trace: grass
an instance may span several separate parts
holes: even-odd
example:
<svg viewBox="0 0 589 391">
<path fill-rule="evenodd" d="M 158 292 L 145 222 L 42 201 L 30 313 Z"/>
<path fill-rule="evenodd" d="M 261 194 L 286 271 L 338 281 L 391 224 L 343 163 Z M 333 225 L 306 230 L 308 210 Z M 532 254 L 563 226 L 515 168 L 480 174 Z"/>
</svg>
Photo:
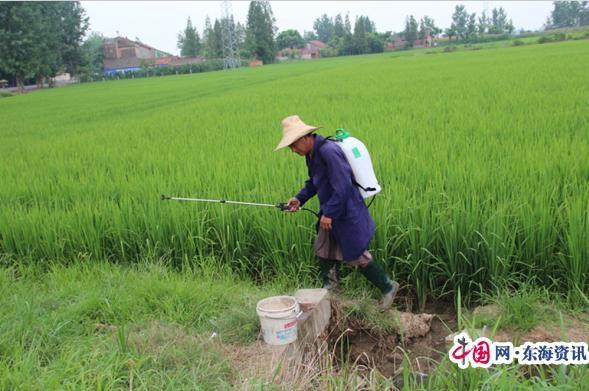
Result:
<svg viewBox="0 0 589 391">
<path fill-rule="evenodd" d="M 363 328 L 372 332 L 382 335 L 395 332 L 402 332 L 402 326 L 398 314 L 392 314 L 389 312 L 383 312 L 377 305 L 375 301 L 370 299 L 365 293 L 364 295 L 354 296 L 344 295 L 345 299 L 341 301 L 342 310 L 344 319 L 350 317 L 357 319 L 362 323 Z"/>
<path fill-rule="evenodd" d="M 498 367 L 493 367 L 487 370 L 469 368 L 464 370 L 460 369 L 454 364 L 445 359 L 438 369 L 425 378 L 405 370 L 402 375 L 402 381 L 384 377 L 377 372 L 371 372 L 366 376 L 362 377 L 358 376 L 358 372 L 351 368 L 343 371 L 338 375 L 331 376 L 325 379 L 326 388 L 333 390 L 343 390 L 361 388 L 373 390 L 386 389 L 417 390 L 438 390 L 442 389 L 454 391 L 475 390 L 570 390 L 585 389 L 589 384 L 589 371 L 582 367 L 572 367 L 568 370 L 564 368 L 537 368 L 538 376 L 529 376 L 528 372 L 516 366 Z"/>
<path fill-rule="evenodd" d="M 0 389 L 99 388 L 103 389 L 122 388 L 151 389 L 205 389 L 229 387 L 239 376 L 228 360 L 216 347 L 216 343 L 237 344 L 250 343 L 258 338 L 259 323 L 254 308 L 257 300 L 275 293 L 277 288 L 255 288 L 251 284 L 227 275 L 213 275 L 189 269 L 178 272 L 171 271 L 167 265 L 158 263 L 144 263 L 133 266 L 119 266 L 97 262 L 68 266 L 54 265 L 44 272 L 37 267 L 18 266 L 2 267 L 0 276 Z M 213 332 L 217 333 L 218 338 L 210 338 Z M 243 317 L 246 311 L 254 316 Z"/>
<path fill-rule="evenodd" d="M 541 367 L 495 366 L 488 370 L 476 369 L 460 370 L 445 358 L 437 369 L 426 378 L 417 375 L 418 368 L 405 367 L 401 378 L 384 378 L 376 371 L 368 371 L 349 363 L 336 367 L 328 356 L 323 362 L 323 371 L 309 374 L 293 383 L 277 384 L 267 379 L 247 377 L 245 373 L 240 373 L 225 352 L 228 347 L 251 343 L 258 335 L 236 333 L 237 329 L 258 330 L 258 321 L 244 314 L 255 314 L 255 303 L 259 298 L 285 292 L 293 288 L 278 285 L 260 288 L 227 273 L 218 274 L 211 266 L 177 272 L 158 262 L 144 262 L 134 265 L 118 265 L 97 262 L 93 264 L 51 265 L 44 270 L 37 266 L 2 266 L 0 277 L 0 389 L 227 389 L 237 387 L 251 389 L 299 389 L 297 385 L 319 387 L 337 390 L 348 389 L 354 384 L 374 390 L 399 385 L 402 378 L 404 390 L 421 390 L 530 389 L 578 389 L 589 381 L 589 368 L 582 366 L 546 368 Z M 374 311 L 365 305 L 367 297 L 356 297 L 355 302 L 375 325 L 383 327 L 384 323 L 375 322 Z M 503 300 L 500 294 L 494 300 Z M 535 302 L 534 307 L 545 303 Z"/>
<path fill-rule="evenodd" d="M 546 302 L 547 294 L 538 288 L 528 287 L 524 286 L 521 290 L 502 290 L 498 295 L 494 296 L 493 300 L 501 309 L 501 313 L 503 321 L 499 323 L 502 326 L 512 327 L 524 331 L 528 331 L 538 324 L 542 320 L 544 320 L 554 314 L 549 314 L 547 308 L 542 306 L 542 302 Z"/>
</svg>

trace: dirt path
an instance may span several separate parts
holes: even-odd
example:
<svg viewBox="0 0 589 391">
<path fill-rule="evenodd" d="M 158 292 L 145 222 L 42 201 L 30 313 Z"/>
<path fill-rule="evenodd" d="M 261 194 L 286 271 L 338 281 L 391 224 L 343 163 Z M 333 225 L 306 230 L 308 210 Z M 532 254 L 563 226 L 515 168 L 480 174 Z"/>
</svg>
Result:
<svg viewBox="0 0 589 391">
<path fill-rule="evenodd" d="M 385 315 L 394 319 L 393 326 L 386 330 L 375 329 L 368 318 L 350 316 L 346 312 L 345 303 L 333 302 L 332 319 L 330 330 L 331 342 L 335 352 L 339 351 L 338 360 L 357 363 L 367 368 L 377 368 L 384 376 L 389 377 L 399 374 L 402 370 L 404 363 L 410 365 L 412 372 L 427 374 L 433 370 L 444 354 L 447 354 L 446 343 L 446 337 L 456 330 L 455 314 L 451 306 L 446 305 L 437 309 L 431 306 L 422 313 L 401 312 L 394 310 L 388 311 Z"/>
</svg>

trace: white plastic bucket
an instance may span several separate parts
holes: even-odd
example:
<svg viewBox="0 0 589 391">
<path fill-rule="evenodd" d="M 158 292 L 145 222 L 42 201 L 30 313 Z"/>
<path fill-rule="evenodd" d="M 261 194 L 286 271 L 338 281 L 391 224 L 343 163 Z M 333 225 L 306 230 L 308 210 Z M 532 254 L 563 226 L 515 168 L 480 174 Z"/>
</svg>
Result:
<svg viewBox="0 0 589 391">
<path fill-rule="evenodd" d="M 261 327 L 263 335 L 264 341 L 271 345 L 282 345 L 290 343 L 297 339 L 297 319 L 301 313 L 299 305 L 296 299 L 291 296 L 276 296 L 264 299 L 258 302 L 256 307 L 256 311 L 260 318 Z"/>
</svg>

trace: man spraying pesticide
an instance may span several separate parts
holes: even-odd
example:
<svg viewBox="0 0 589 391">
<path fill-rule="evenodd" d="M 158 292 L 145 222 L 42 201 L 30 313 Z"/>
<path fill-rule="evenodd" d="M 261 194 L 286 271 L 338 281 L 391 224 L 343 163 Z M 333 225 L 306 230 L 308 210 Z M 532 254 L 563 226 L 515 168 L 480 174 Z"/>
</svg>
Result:
<svg viewBox="0 0 589 391">
<path fill-rule="evenodd" d="M 162 200 L 221 203 L 262 207 L 275 207 L 287 212 L 308 211 L 318 216 L 317 235 L 314 245 L 315 253 L 318 257 L 324 288 L 332 289 L 337 286 L 338 263 L 342 261 L 349 266 L 357 267 L 361 274 L 382 292 L 381 307 L 386 310 L 391 307 L 400 284 L 389 278 L 367 249 L 375 230 L 375 224 L 363 199 L 377 194 L 381 189 L 376 180 L 368 152 L 363 144 L 342 129 L 338 129 L 336 139 L 325 138 L 313 133 L 321 127 L 306 125 L 297 115 L 286 117 L 282 122 L 283 136 L 275 151 L 288 146 L 294 152 L 305 157 L 309 178 L 300 192 L 286 203 L 271 204 L 223 200 L 161 196 Z M 319 197 L 320 209 L 318 214 L 302 206 L 315 195 Z"/>
<path fill-rule="evenodd" d="M 381 291 L 382 297 L 380 304 L 384 310 L 391 307 L 398 289 L 399 284 L 388 277 L 383 269 L 373 259 L 371 253 L 367 250 L 375 230 L 375 224 L 363 199 L 372 196 L 380 191 L 367 150 L 362 143 L 348 135 L 343 129 L 339 129 L 335 141 L 313 133 L 320 127 L 305 124 L 296 114 L 282 119 L 283 136 L 275 151 L 287 147 L 299 155 L 305 157 L 309 178 L 297 195 L 289 200 L 285 209 L 291 212 L 296 212 L 313 196 L 318 195 L 320 205 L 318 226 L 314 249 L 319 261 L 321 275 L 325 288 L 332 289 L 337 285 L 337 266 L 341 261 L 350 266 L 357 267 L 360 273 Z"/>
</svg>

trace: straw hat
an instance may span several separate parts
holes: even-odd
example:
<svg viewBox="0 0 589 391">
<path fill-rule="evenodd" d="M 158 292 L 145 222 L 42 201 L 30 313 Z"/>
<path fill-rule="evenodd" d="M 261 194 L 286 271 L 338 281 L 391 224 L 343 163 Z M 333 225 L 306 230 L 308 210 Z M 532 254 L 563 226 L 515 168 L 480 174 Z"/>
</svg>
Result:
<svg viewBox="0 0 589 391">
<path fill-rule="evenodd" d="M 322 127 L 320 126 L 314 126 L 305 124 L 299 117 L 298 115 L 293 115 L 283 119 L 282 122 L 283 132 L 283 136 L 275 151 L 288 146 L 300 138 Z"/>
</svg>

